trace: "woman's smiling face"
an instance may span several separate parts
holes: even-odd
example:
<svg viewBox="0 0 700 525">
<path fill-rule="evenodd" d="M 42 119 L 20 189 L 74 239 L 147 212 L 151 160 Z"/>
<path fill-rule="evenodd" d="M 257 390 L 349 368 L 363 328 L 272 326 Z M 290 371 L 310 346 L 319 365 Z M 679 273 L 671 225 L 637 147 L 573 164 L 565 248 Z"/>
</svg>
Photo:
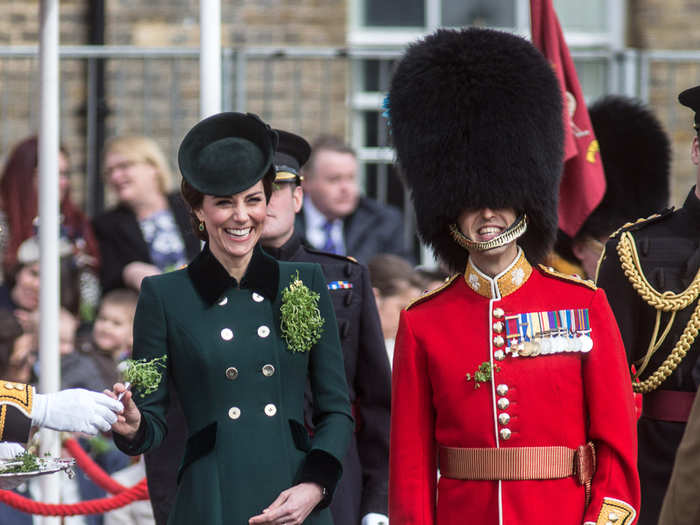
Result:
<svg viewBox="0 0 700 525">
<path fill-rule="evenodd" d="M 198 219 L 205 225 L 209 240 L 209 245 L 213 254 L 225 267 L 236 266 L 250 256 L 261 235 L 263 230 L 267 207 L 265 198 L 263 182 L 259 180 L 255 185 L 235 195 L 220 197 L 209 195 L 204 196 L 201 207 L 195 211 Z"/>
</svg>

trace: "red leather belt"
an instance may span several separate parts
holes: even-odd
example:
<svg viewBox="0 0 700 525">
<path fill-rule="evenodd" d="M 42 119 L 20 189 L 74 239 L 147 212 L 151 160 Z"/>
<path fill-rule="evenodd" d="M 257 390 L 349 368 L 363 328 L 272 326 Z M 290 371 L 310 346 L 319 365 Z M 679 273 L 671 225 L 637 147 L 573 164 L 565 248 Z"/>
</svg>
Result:
<svg viewBox="0 0 700 525">
<path fill-rule="evenodd" d="M 642 415 L 647 418 L 664 421 L 675 422 L 687 422 L 695 396 L 695 392 L 678 391 L 668 390 L 656 390 L 643 395 L 642 410 Z"/>
</svg>

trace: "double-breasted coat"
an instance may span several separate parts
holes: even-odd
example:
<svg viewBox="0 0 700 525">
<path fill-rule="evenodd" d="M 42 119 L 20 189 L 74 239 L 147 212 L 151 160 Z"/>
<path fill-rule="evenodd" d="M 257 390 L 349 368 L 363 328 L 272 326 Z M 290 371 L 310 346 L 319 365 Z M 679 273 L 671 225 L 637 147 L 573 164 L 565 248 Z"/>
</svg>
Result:
<svg viewBox="0 0 700 525">
<path fill-rule="evenodd" d="M 315 481 L 327 490 L 327 496 L 305 522 L 315 525 L 332 523 L 327 507 L 342 470 L 341 462 L 351 436 L 353 423 L 334 315 L 320 268 L 316 265 L 278 262 L 256 247 L 245 276 L 237 284 L 207 248 L 185 269 L 143 280 L 134 326 L 134 359 L 151 359 L 167 354 L 170 381 L 162 381 L 155 392 L 144 397 L 134 396 L 142 415 L 140 428 L 132 441 L 116 436 L 117 445 L 128 454 L 139 454 L 159 445 L 165 436 L 169 388 L 177 389 L 189 430 L 175 504 L 168 523 L 243 524 L 266 507 L 284 490 L 302 481 Z M 298 274 L 299 279 L 320 297 L 318 307 L 325 322 L 321 339 L 307 352 L 292 352 L 282 338 L 280 313 L 283 291 Z M 303 425 L 304 391 L 309 380 L 316 400 L 315 434 L 311 438 Z"/>
<path fill-rule="evenodd" d="M 597 284 L 606 291 L 623 339 L 629 364 L 635 364 L 638 371 L 649 348 L 656 321 L 657 310 L 644 299 L 637 290 L 644 278 L 658 293 L 686 294 L 700 269 L 700 201 L 692 187 L 682 208 L 675 211 L 667 210 L 653 217 L 622 228 L 608 242 L 598 270 Z M 693 395 L 700 385 L 700 374 L 695 373 L 700 353 L 700 338 L 696 337 L 673 372 L 652 391 L 643 394 L 642 415 L 638 422 L 639 445 L 638 460 L 642 494 L 642 508 L 639 521 L 640 525 L 656 525 L 673 466 L 675 455 L 683 434 Z M 661 313 L 658 334 L 662 334 L 672 319 L 668 333 L 639 376 L 640 381 L 646 381 L 655 373 L 677 345 L 699 303 L 697 296 L 688 305 L 674 313 L 665 311 Z M 640 269 L 636 285 L 632 283 L 626 274 L 632 272 L 623 269 L 618 248 L 625 234 L 635 243 Z M 684 414 L 672 414 L 681 410 L 681 404 L 685 405 Z"/>
<path fill-rule="evenodd" d="M 435 292 L 421 298 L 402 312 L 394 357 L 390 473 L 390 521 L 404 525 L 460 525 L 467 522 L 485 525 L 606 523 L 612 517 L 617 524 L 633 524 L 639 505 L 639 482 L 636 470 L 636 441 L 632 398 L 620 336 L 603 291 L 577 280 L 530 266 L 521 251 L 517 260 L 497 277 L 490 278 L 469 263 L 464 274 L 458 275 Z M 589 441 L 595 445 L 597 464 L 590 491 L 590 504 L 586 506 L 585 488 L 572 475 L 551 479 L 493 478 L 437 476 L 438 451 L 450 447 L 464 449 L 521 449 L 525 447 L 562 447 L 573 450 Z M 513 355 L 510 336 L 522 337 L 517 327 L 558 313 L 560 321 L 571 314 L 588 320 L 592 348 L 564 345 L 555 352 L 533 356 Z M 534 456 L 524 463 L 524 472 L 551 467 Z M 475 372 L 483 365 L 494 370 L 483 382 L 475 383 Z"/>
<path fill-rule="evenodd" d="M 357 423 L 343 462 L 343 473 L 330 507 L 335 525 L 357 525 L 366 513 L 388 514 L 388 476 L 391 374 L 377 310 L 366 267 L 344 256 L 329 254 L 309 248 L 302 243 L 300 237 L 295 234 L 280 248 L 265 247 L 265 251 L 277 259 L 284 261 L 311 262 L 321 265 L 337 321 L 342 348 L 350 400 Z M 186 437 L 186 427 L 179 402 L 171 390 L 172 401 L 168 415 L 169 434 L 162 445 L 145 456 L 150 496 L 157 524 L 165 524 L 173 504 L 176 490 L 175 475 Z M 313 429 L 313 398 L 308 388 L 305 403 L 305 425 Z"/>
</svg>

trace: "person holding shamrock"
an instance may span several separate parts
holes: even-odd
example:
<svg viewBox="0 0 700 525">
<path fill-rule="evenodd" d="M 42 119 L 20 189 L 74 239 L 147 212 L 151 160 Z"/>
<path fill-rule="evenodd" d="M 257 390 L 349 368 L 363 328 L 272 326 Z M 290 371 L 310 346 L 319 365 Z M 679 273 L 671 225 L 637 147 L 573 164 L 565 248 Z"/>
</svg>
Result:
<svg viewBox="0 0 700 525">
<path fill-rule="evenodd" d="M 221 113 L 200 121 L 184 138 L 179 151 L 183 198 L 190 205 L 195 231 L 206 243 L 202 252 L 184 269 L 144 279 L 134 323 L 134 359 L 149 362 L 167 354 L 167 376 L 149 393 L 134 387 L 134 395 L 121 383 L 115 384 L 112 396 L 123 394 L 124 412 L 112 427 L 117 447 L 135 456 L 158 447 L 166 435 L 170 391 L 174 389 L 182 407 L 189 435 L 178 476 L 178 492 L 168 523 L 173 524 L 207 523 L 294 524 L 331 525 L 329 504 L 342 471 L 342 461 L 351 437 L 353 423 L 336 321 L 324 278 L 317 264 L 276 261 L 258 246 L 275 175 L 273 157 L 278 140 L 275 132 L 253 114 Z M 304 392 L 308 383 L 313 391 L 315 432 L 311 437 L 303 423 Z"/>
</svg>

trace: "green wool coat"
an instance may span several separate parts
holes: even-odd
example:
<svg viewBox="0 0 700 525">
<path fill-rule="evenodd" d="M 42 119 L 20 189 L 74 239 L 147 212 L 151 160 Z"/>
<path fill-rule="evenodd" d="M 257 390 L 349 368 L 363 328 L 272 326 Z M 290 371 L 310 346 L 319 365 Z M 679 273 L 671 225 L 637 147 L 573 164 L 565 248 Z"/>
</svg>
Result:
<svg viewBox="0 0 700 525">
<path fill-rule="evenodd" d="M 142 398 L 137 391 L 133 396 L 142 414 L 141 426 L 132 442 L 115 435 L 116 444 L 126 453 L 139 454 L 158 447 L 165 435 L 169 388 L 176 388 L 189 427 L 189 438 L 178 477 L 179 487 L 169 524 L 246 524 L 284 490 L 302 481 L 313 481 L 325 487 L 328 494 L 304 523 L 319 525 L 333 523 L 327 507 L 342 470 L 341 464 L 352 433 L 353 424 L 335 316 L 320 267 L 314 264 L 278 262 L 256 247 L 246 275 L 236 284 L 206 246 L 186 269 L 143 280 L 134 326 L 134 359 L 150 359 L 168 354 L 168 377 L 155 392 Z M 321 339 L 308 352 L 291 352 L 280 333 L 282 293 L 297 272 L 305 285 L 320 295 L 318 307 L 325 322 Z M 304 390 L 309 382 L 316 402 L 314 436 L 309 435 L 303 423 Z"/>
</svg>

